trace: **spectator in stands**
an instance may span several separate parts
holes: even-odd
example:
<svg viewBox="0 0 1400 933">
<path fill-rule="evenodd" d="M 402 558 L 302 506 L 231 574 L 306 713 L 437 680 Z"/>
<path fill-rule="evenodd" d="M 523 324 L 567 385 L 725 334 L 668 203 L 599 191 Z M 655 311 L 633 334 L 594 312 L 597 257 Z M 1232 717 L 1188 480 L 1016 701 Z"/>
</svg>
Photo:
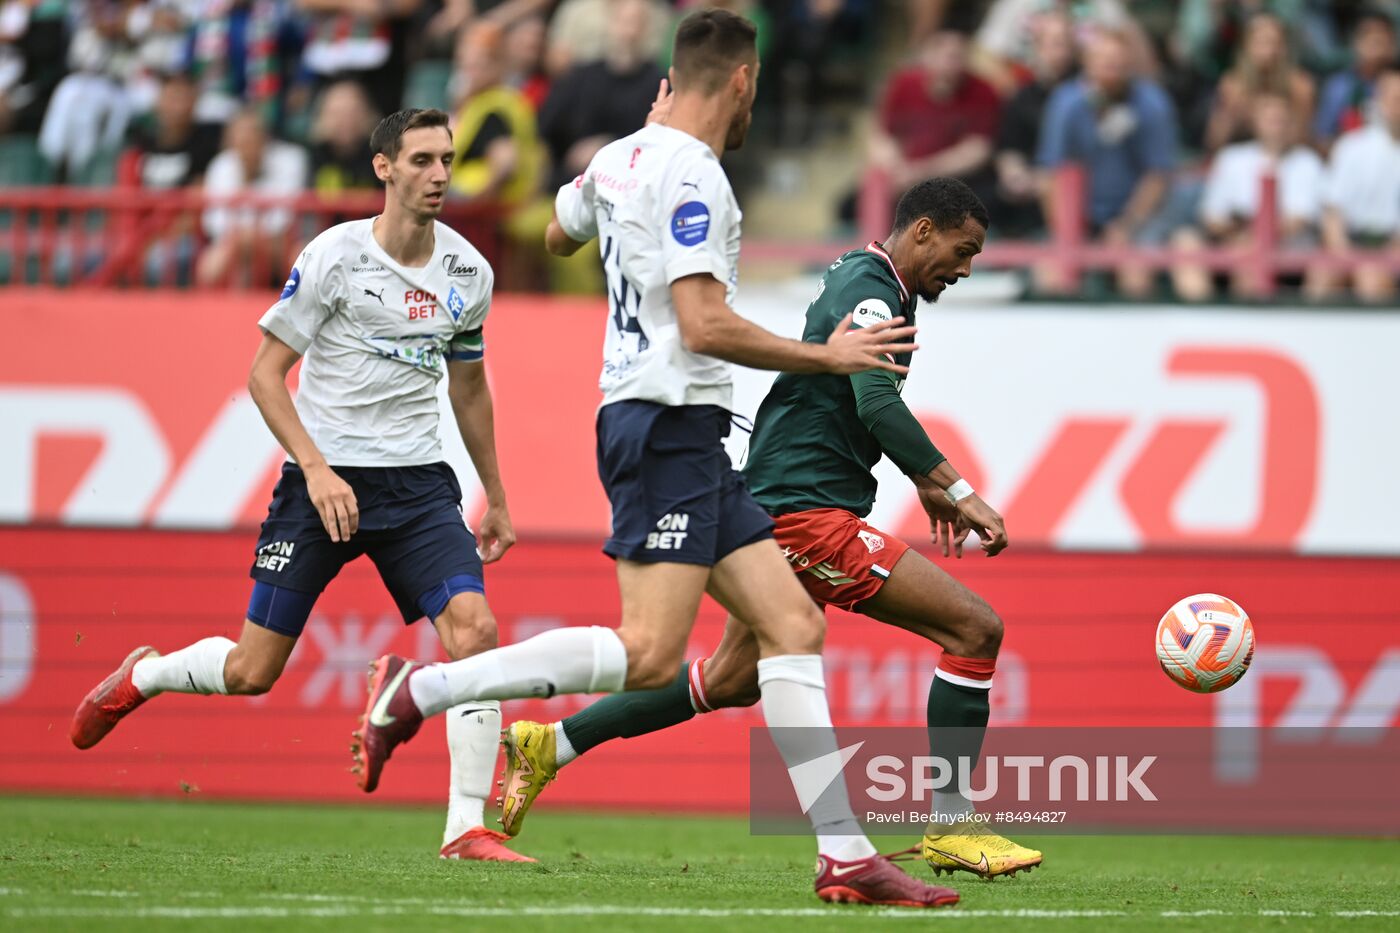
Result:
<svg viewBox="0 0 1400 933">
<path fill-rule="evenodd" d="M 379 119 L 362 87 L 357 82 L 346 80 L 330 85 L 322 94 L 311 133 L 311 188 L 320 194 L 333 194 L 342 190 L 377 189 L 380 183 L 374 172 L 369 138 Z"/>
<path fill-rule="evenodd" d="M 196 118 L 201 122 L 224 124 L 248 104 L 256 106 L 269 126 L 276 126 L 282 117 L 282 103 L 291 79 L 291 70 L 300 38 L 290 9 L 284 0 L 207 0 L 196 18 L 188 40 L 184 69 L 193 74 L 201 91 L 196 106 Z"/>
<path fill-rule="evenodd" d="M 125 65 L 131 47 L 126 35 L 124 9 L 118 3 L 99 0 L 78 6 L 78 26 L 69 49 L 70 73 L 59 82 L 50 101 L 39 132 L 39 150 L 61 179 L 83 172 L 94 159 L 107 155 L 109 164 L 114 164 L 115 156 L 125 136 L 131 110 L 125 86 Z"/>
<path fill-rule="evenodd" d="M 212 160 L 219 152 L 222 128 L 215 124 L 196 122 L 195 109 L 198 93 L 192 78 L 183 74 L 172 74 L 163 79 L 150 117 L 134 123 L 129 138 L 140 186 L 148 190 L 168 190 L 199 184 Z"/>
<path fill-rule="evenodd" d="M 225 129 L 225 149 L 213 159 L 205 176 L 204 191 L 209 197 L 222 198 L 240 195 L 293 197 L 304 191 L 307 174 L 307 156 L 302 147 L 270 139 L 259 109 L 249 106 L 230 120 Z M 203 213 L 203 228 L 210 241 L 196 265 L 196 283 L 201 286 L 223 284 L 236 270 L 257 270 L 279 276 L 288 265 L 293 245 L 290 240 L 292 212 L 286 208 L 212 206 Z M 262 286 L 264 282 L 254 280 L 253 285 Z"/>
<path fill-rule="evenodd" d="M 1037 15 L 1034 25 L 1033 79 L 1017 90 L 1003 109 L 995 160 L 998 197 L 1005 209 L 997 218 L 998 229 L 1013 235 L 1031 232 L 1041 226 L 1039 178 L 1034 168 L 1035 152 L 1045 107 L 1053 90 L 1073 73 L 1077 64 L 1072 20 L 1058 10 Z"/>
<path fill-rule="evenodd" d="M 1270 13 L 1291 32 L 1287 37 L 1291 46 L 1303 37 L 1299 35 L 1301 20 L 1307 0 L 1183 0 L 1179 6 L 1172 43 L 1183 64 L 1211 84 L 1221 79 L 1237 60 L 1243 44 L 1242 39 L 1248 28 L 1248 20 L 1260 13 Z"/>
<path fill-rule="evenodd" d="M 198 91 L 191 78 L 181 73 L 163 77 L 151 114 L 134 123 L 129 137 L 128 162 L 134 181 L 147 191 L 168 191 L 199 185 L 220 147 L 222 127 L 214 124 L 195 122 L 195 109 Z M 151 234 L 145 248 L 144 262 L 147 282 L 187 285 L 192 274 L 196 250 L 195 232 L 197 219 L 192 213 L 183 213 L 170 219 L 168 225 Z"/>
<path fill-rule="evenodd" d="M 1298 140 L 1302 119 L 1289 95 L 1265 90 L 1254 96 L 1252 107 L 1253 140 L 1226 146 L 1212 162 L 1199 211 L 1200 227 L 1183 228 L 1174 235 L 1174 245 L 1185 250 L 1202 250 L 1209 244 L 1246 245 L 1252 240 L 1251 226 L 1259 210 L 1264 176 L 1274 176 L 1281 245 L 1292 248 L 1308 248 L 1316 246 L 1325 168 L 1316 152 Z M 1211 271 L 1188 261 L 1173 268 L 1172 277 L 1177 296 L 1187 301 L 1205 301 L 1212 297 L 1214 286 Z M 1231 290 L 1237 297 L 1255 297 L 1258 281 L 1237 270 L 1230 276 Z"/>
<path fill-rule="evenodd" d="M 1378 12 L 1369 12 L 1359 18 L 1354 28 L 1352 44 L 1353 60 L 1351 67 L 1330 77 L 1323 86 L 1313 127 L 1314 142 L 1325 152 L 1341 134 L 1362 127 L 1368 120 L 1367 108 L 1379 74 L 1397 63 L 1397 46 L 1395 24 L 1385 15 Z"/>
<path fill-rule="evenodd" d="M 648 54 L 654 12 L 648 0 L 612 0 L 608 29 L 609 39 L 603 59 L 571 68 L 557 78 L 539 117 L 540 133 L 551 154 L 553 167 L 547 190 L 554 191 L 583 171 L 601 147 L 642 127 L 664 73 Z"/>
<path fill-rule="evenodd" d="M 1151 74 L 1156 72 L 1156 56 L 1152 44 L 1130 15 L 1122 0 L 994 0 L 975 36 L 973 70 L 994 85 L 1002 95 L 1009 96 L 1030 74 L 1033 49 L 1032 26 L 1038 14 L 1057 11 L 1069 17 L 1079 41 L 1084 43 L 1096 30 L 1109 29 L 1121 34 L 1131 47 L 1132 57 L 1140 73 Z"/>
<path fill-rule="evenodd" d="M 544 68 L 545 42 L 547 27 L 544 17 L 536 15 L 522 18 L 505 27 L 504 50 L 506 64 L 504 82 L 521 91 L 536 112 L 542 107 L 550 89 L 550 80 Z"/>
<path fill-rule="evenodd" d="M 1177 124 L 1172 102 L 1158 84 L 1131 74 L 1131 44 L 1123 34 L 1102 29 L 1093 36 L 1085 51 L 1083 77 L 1057 87 L 1047 105 L 1037 152 L 1037 164 L 1048 173 L 1067 163 L 1079 163 L 1086 173 L 1087 217 L 1092 234 L 1107 245 L 1160 245 L 1170 231 L 1164 212 L 1177 158 Z M 1117 269 L 1118 289 L 1132 297 L 1144 297 L 1154 284 L 1150 271 L 1126 262 Z M 1053 176 L 1045 181 L 1044 208 L 1047 219 L 1054 219 L 1055 189 Z M 1049 291 L 1064 291 L 1070 284 L 1043 275 L 1040 284 Z"/>
<path fill-rule="evenodd" d="M 1376 253 L 1381 262 L 1361 264 L 1353 273 L 1352 282 L 1356 297 L 1367 303 L 1393 302 L 1396 292 L 1396 273 L 1391 264 L 1400 253 L 1400 69 L 1392 67 L 1376 76 L 1374 95 L 1376 118 L 1370 125 L 1344 133 L 1332 150 L 1324 196 L 1323 239 L 1328 252 L 1343 253 L 1359 251 Z M 1310 297 L 1321 301 L 1334 297 L 1345 277 L 1331 269 L 1319 268 L 1310 272 L 1306 289 Z"/>
<path fill-rule="evenodd" d="M 520 91 L 504 84 L 503 29 L 492 22 L 478 22 L 463 34 L 457 48 L 457 76 L 461 95 L 454 128 L 455 157 L 449 189 L 458 196 L 493 199 L 512 206 L 524 204 L 538 189 L 542 179 L 544 152 L 538 138 L 535 116 L 528 100 Z"/>
<path fill-rule="evenodd" d="M 53 91 L 66 72 L 66 55 L 68 36 L 65 19 L 68 4 L 63 0 L 4 0 L 0 5 L 0 132 L 37 133 Z"/>
<path fill-rule="evenodd" d="M 1288 44 L 1288 35 L 1285 23 L 1272 13 L 1260 12 L 1247 19 L 1235 66 L 1221 78 L 1205 133 L 1205 147 L 1212 152 L 1232 143 L 1248 138 L 1256 99 L 1261 94 L 1281 95 L 1290 102 L 1300 131 L 1310 125 L 1316 97 L 1316 89 L 1312 78 L 1294 63 Z"/>
<path fill-rule="evenodd" d="M 164 82 L 164 76 L 179 71 L 184 63 L 186 39 L 191 24 L 190 17 L 195 11 L 192 4 L 183 0 L 146 0 L 127 6 L 126 31 L 133 46 L 133 56 L 126 83 L 128 97 L 134 114 L 145 115 L 153 109 Z"/>
<path fill-rule="evenodd" d="M 871 132 L 868 157 L 870 167 L 888 177 L 897 196 L 922 180 L 936 176 L 956 177 L 969 184 L 985 202 L 994 201 L 995 181 L 990 169 L 999 120 L 1000 102 L 992 86 L 967 71 L 967 38 L 958 32 L 943 30 L 932 34 L 919 50 L 916 64 L 896 73 L 886 86 L 875 126 Z"/>
<path fill-rule="evenodd" d="M 350 79 L 361 82 L 379 112 L 390 113 L 401 108 L 407 74 L 407 45 L 412 19 L 423 0 L 296 0 L 298 8 L 308 19 L 308 35 L 302 61 L 304 67 L 315 79 L 319 89 L 338 80 Z"/>
<path fill-rule="evenodd" d="M 610 9 L 617 0 L 562 0 L 549 25 L 545 69 L 552 75 L 560 75 L 572 68 L 600 60 L 604 57 L 609 41 Z M 663 0 L 648 0 L 652 13 L 649 19 L 649 30 L 642 45 L 643 57 L 658 61 L 669 45 L 673 26 L 671 7 Z"/>
</svg>

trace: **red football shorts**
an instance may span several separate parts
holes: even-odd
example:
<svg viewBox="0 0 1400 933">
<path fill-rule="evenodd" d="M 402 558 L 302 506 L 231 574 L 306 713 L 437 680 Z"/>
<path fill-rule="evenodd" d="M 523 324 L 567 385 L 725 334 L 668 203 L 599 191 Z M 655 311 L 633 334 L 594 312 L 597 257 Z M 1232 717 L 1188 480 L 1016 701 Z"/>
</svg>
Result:
<svg viewBox="0 0 1400 933">
<path fill-rule="evenodd" d="M 816 603 L 853 611 L 857 604 L 875 595 L 884 583 L 897 562 L 909 548 L 903 541 L 870 525 L 848 510 L 830 508 L 808 510 L 775 517 L 775 539 L 804 586 Z"/>
</svg>

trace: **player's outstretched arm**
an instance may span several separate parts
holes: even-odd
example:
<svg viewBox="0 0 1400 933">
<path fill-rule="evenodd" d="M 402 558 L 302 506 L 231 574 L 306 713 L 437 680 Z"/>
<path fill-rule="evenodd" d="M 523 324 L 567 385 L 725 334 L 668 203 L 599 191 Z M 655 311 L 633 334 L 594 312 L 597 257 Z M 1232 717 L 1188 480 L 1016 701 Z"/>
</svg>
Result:
<svg viewBox="0 0 1400 933">
<path fill-rule="evenodd" d="M 458 362 L 448 363 L 448 396 L 461 435 L 486 496 L 487 508 L 477 528 L 483 563 L 490 563 L 499 559 L 516 541 L 506 502 L 505 492 L 499 468 L 494 433 L 494 409 L 484 365 L 482 361 Z"/>
<path fill-rule="evenodd" d="M 302 470 L 306 478 L 308 494 L 333 542 L 348 540 L 358 529 L 358 507 L 352 488 L 332 470 L 306 430 L 295 408 L 286 384 L 286 376 L 301 355 L 273 334 L 265 333 L 252 363 L 248 384 L 250 394 L 273 435 Z"/>
<path fill-rule="evenodd" d="M 809 343 L 780 337 L 737 315 L 726 303 L 726 287 L 710 274 L 703 273 L 679 278 L 670 287 L 681 337 L 687 350 L 757 369 L 802 373 L 826 373 L 849 374 L 877 368 L 904 375 L 908 369 L 891 361 L 895 352 L 911 353 L 917 345 L 897 342 L 914 335 L 916 328 L 902 326 L 903 317 L 862 329 L 850 330 L 850 315 L 845 318 L 825 344 Z"/>
</svg>

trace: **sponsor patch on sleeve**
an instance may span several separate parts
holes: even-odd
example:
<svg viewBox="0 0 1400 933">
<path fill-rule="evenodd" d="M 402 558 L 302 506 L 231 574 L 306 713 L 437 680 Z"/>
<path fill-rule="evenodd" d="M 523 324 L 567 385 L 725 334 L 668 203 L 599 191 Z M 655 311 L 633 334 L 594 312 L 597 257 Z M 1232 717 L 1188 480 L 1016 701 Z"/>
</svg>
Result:
<svg viewBox="0 0 1400 933">
<path fill-rule="evenodd" d="M 465 310 L 465 302 L 454 286 L 450 288 L 447 301 L 447 308 L 454 322 L 460 319 Z"/>
<path fill-rule="evenodd" d="M 852 326 L 859 327 L 868 327 L 873 325 L 890 321 L 894 315 L 888 304 L 879 299 L 870 298 L 861 301 L 852 311 Z"/>
<path fill-rule="evenodd" d="M 286 300 L 292 297 L 296 292 L 299 286 L 301 279 L 301 274 L 298 268 L 294 267 L 284 285 L 280 295 L 280 300 Z"/>
<path fill-rule="evenodd" d="M 674 239 L 683 246 L 689 247 L 697 245 L 706 239 L 710 223 L 710 211 L 704 203 L 697 201 L 688 201 L 675 208 L 671 222 L 671 229 Z"/>
</svg>

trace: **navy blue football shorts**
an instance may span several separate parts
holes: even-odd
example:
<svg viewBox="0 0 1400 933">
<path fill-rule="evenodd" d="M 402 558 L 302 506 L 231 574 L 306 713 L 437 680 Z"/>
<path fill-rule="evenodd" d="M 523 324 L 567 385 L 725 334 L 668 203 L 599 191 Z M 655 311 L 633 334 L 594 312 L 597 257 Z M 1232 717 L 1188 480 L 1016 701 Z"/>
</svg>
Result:
<svg viewBox="0 0 1400 933">
<path fill-rule="evenodd" d="M 611 557 L 646 563 L 673 562 L 713 566 L 731 552 L 773 535 L 774 522 L 752 497 L 741 474 L 734 470 L 722 443 L 731 427 L 731 413 L 720 406 L 667 406 L 652 402 L 628 400 L 602 406 L 597 419 L 597 454 L 599 473 L 612 507 L 613 532 L 602 550 Z"/>
<path fill-rule="evenodd" d="M 441 463 L 408 467 L 334 467 L 335 472 L 352 487 L 359 511 L 359 528 L 348 541 L 332 542 L 309 497 L 303 472 L 293 463 L 285 463 L 257 543 L 251 576 L 256 581 L 247 617 L 261 626 L 290 637 L 299 636 L 316 599 L 344 565 L 364 554 L 372 560 L 407 624 L 427 615 L 430 620 L 442 613 L 451 597 L 461 592 L 484 593 L 483 572 L 475 538 L 460 513 L 461 491 L 453 469 Z"/>
</svg>

